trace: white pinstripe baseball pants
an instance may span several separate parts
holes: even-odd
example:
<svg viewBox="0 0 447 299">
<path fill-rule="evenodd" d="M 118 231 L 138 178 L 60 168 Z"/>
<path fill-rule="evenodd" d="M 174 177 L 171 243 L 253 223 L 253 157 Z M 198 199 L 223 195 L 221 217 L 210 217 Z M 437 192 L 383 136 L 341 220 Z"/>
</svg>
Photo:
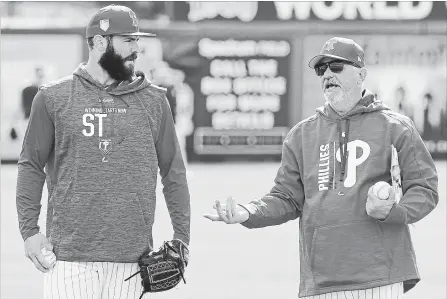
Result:
<svg viewBox="0 0 447 299">
<path fill-rule="evenodd" d="M 334 292 L 318 295 L 305 297 L 300 299 L 403 299 L 403 283 L 401 282 L 399 283 L 362 290 L 344 291 Z"/>
<path fill-rule="evenodd" d="M 44 273 L 44 299 L 138 299 L 142 292 L 141 278 L 138 274 L 126 282 L 124 280 L 139 270 L 137 263 L 122 263 L 100 262 L 71 262 L 57 261 L 55 267 L 48 273 Z M 148 297 L 147 293 L 142 299 Z"/>
</svg>

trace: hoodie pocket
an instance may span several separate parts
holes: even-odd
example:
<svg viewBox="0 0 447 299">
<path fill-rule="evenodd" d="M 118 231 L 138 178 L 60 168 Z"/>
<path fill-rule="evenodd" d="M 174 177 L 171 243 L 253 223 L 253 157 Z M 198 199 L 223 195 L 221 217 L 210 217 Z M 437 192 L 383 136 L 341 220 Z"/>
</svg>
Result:
<svg viewBox="0 0 447 299">
<path fill-rule="evenodd" d="M 388 278 L 391 259 L 391 255 L 384 249 L 382 234 L 377 224 L 373 222 L 352 222 L 350 223 L 334 226 L 325 226 L 316 228 L 312 242 L 311 253 L 311 263 L 313 271 L 315 283 L 318 288 L 336 286 L 360 284 Z"/>
<path fill-rule="evenodd" d="M 136 260 L 143 251 L 149 247 L 150 228 L 144 217 L 143 206 L 139 198 L 136 193 L 118 192 L 109 192 L 105 193 L 95 192 L 77 192 L 72 197 L 63 204 L 62 212 L 66 220 L 63 228 L 61 232 L 61 242 L 60 246 L 69 250 L 74 258 L 80 258 L 95 255 L 99 258 L 101 254 L 112 261 L 121 261 Z"/>
</svg>

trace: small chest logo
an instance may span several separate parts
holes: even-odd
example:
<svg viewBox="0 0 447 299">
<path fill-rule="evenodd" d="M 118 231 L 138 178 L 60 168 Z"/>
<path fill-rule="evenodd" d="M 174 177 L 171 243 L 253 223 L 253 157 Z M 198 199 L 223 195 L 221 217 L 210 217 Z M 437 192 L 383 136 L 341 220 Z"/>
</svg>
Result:
<svg viewBox="0 0 447 299">
<path fill-rule="evenodd" d="M 101 139 L 99 143 L 99 148 L 104 155 L 107 155 L 110 151 L 112 148 L 111 139 Z"/>
<path fill-rule="evenodd" d="M 112 144 L 111 139 L 100 139 L 99 144 L 99 148 L 101 152 L 102 152 L 104 156 L 102 160 L 104 162 L 108 162 L 107 158 L 106 157 L 112 149 Z"/>
</svg>

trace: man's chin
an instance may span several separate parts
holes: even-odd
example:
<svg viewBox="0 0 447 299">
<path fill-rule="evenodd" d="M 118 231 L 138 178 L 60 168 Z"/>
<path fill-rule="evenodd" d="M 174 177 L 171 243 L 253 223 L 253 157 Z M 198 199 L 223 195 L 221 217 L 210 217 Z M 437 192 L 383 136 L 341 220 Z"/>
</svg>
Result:
<svg viewBox="0 0 447 299">
<path fill-rule="evenodd" d="M 343 97 L 339 95 L 336 95 L 328 93 L 324 93 L 324 97 L 327 102 L 333 105 L 336 105 L 342 101 L 343 101 Z"/>
<path fill-rule="evenodd" d="M 132 62 L 126 63 L 125 62 L 125 67 L 127 72 L 133 74 L 135 69 L 135 65 L 133 61 Z"/>
</svg>

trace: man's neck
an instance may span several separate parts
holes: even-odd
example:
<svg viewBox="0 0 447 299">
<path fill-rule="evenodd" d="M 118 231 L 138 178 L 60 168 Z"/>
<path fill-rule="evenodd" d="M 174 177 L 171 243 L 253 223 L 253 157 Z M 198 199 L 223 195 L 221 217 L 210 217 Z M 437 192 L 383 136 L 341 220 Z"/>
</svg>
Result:
<svg viewBox="0 0 447 299">
<path fill-rule="evenodd" d="M 99 64 L 90 60 L 89 60 L 86 65 L 85 67 L 85 71 L 95 80 L 105 86 L 106 86 L 110 85 L 116 81 L 112 78 L 109 75 Z"/>
</svg>

